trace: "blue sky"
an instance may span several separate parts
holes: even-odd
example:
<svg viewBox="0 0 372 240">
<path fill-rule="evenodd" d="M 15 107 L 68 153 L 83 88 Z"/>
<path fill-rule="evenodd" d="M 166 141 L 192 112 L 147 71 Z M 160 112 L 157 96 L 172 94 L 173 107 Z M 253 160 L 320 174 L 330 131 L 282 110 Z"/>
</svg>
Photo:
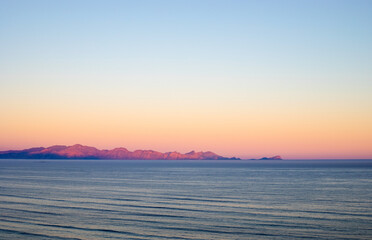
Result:
<svg viewBox="0 0 372 240">
<path fill-rule="evenodd" d="M 87 68 L 94 67 L 121 67 L 120 71 L 169 71 L 169 65 L 186 73 L 202 71 L 210 72 L 251 74 L 273 71 L 280 73 L 293 70 L 319 73 L 323 71 L 336 73 L 345 67 L 357 74 L 367 70 L 371 54 L 370 44 L 372 39 L 370 1 L 2 1 L 1 21 L 3 62 L 10 64 L 23 59 L 25 65 L 35 69 L 37 63 L 52 64 L 58 65 L 62 62 L 69 67 L 69 62 L 73 59 Z M 130 65 L 127 70 L 124 65 Z"/>
</svg>

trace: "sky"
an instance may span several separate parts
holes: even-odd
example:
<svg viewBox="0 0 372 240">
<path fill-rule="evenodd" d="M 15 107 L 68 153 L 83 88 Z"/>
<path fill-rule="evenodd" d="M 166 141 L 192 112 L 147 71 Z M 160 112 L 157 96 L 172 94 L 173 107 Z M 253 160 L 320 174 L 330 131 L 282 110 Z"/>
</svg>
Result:
<svg viewBox="0 0 372 240">
<path fill-rule="evenodd" d="M 317 159 L 372 158 L 372 1 L 352 0 L 348 1 L 336 0 L 281 1 L 277 0 L 242 1 L 234 0 L 112 1 L 73 0 L 55 1 L 40 1 L 0 0 L 0 150 L 19 149 L 40 146 L 83 144 L 103 149 L 125 147 L 130 150 L 147 149 L 184 152 L 209 150 L 225 156 L 248 158 L 278 155 L 288 159 Z"/>
</svg>

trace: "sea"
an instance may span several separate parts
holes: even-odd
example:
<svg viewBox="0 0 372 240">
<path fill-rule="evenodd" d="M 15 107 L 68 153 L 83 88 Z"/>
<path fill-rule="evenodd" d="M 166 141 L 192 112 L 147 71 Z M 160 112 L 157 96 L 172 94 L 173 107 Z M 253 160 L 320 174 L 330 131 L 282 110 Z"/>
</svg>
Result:
<svg viewBox="0 0 372 240">
<path fill-rule="evenodd" d="M 223 240 L 240 239 L 372 239 L 372 160 L 331 160 L 231 161 L 216 161 L 98 160 L 0 160 L 0 239 L 177 239 Z"/>
</svg>

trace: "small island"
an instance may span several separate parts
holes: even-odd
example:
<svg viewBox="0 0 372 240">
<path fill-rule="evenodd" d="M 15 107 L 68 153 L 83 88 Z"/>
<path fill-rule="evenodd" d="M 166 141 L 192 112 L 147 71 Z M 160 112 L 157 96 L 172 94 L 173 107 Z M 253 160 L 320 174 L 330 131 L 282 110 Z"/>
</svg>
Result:
<svg viewBox="0 0 372 240">
<path fill-rule="evenodd" d="M 257 159 L 248 159 L 251 160 L 282 160 L 282 157 L 278 155 L 274 155 L 276 156 L 268 157 L 264 157 Z"/>
</svg>

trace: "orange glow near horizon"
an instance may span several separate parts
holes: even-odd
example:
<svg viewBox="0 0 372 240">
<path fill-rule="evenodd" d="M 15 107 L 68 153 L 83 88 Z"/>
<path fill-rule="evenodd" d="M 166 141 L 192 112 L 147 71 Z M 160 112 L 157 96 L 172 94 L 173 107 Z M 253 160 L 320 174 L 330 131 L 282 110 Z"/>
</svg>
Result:
<svg viewBox="0 0 372 240">
<path fill-rule="evenodd" d="M 47 103 L 40 102 L 37 109 L 27 109 L 27 106 L 17 106 L 17 111 L 10 108 L 7 114 L 3 117 L 0 125 L 1 133 L 0 142 L 1 150 L 18 149 L 40 146 L 46 147 L 57 144 L 70 145 L 78 143 L 104 149 L 119 147 L 125 147 L 131 150 L 142 149 L 151 149 L 163 152 L 168 151 L 188 152 L 192 150 L 203 151 L 212 151 L 225 156 L 234 156 L 244 158 L 255 158 L 265 156 L 280 155 L 286 159 L 329 158 L 372 158 L 372 130 L 369 118 L 342 112 L 335 109 L 333 113 L 328 109 L 315 108 L 301 108 L 295 105 L 279 108 L 275 110 L 261 105 L 261 108 L 253 107 L 245 111 L 241 111 L 240 105 L 233 108 L 198 108 L 185 104 L 168 104 L 167 109 L 162 109 L 163 105 L 143 106 L 139 109 L 112 104 L 103 104 L 110 107 L 101 107 L 88 104 L 84 105 L 52 106 Z M 355 114 L 363 115 L 356 110 Z"/>
</svg>

